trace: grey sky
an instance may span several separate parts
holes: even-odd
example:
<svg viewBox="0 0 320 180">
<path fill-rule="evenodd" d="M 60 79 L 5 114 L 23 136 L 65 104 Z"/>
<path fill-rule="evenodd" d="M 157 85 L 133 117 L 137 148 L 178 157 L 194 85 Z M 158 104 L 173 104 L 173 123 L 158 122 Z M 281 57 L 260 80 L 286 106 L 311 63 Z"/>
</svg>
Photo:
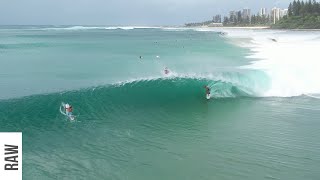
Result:
<svg viewBox="0 0 320 180">
<path fill-rule="evenodd" d="M 120 25 L 180 25 L 189 22 L 208 20 L 215 14 L 226 14 L 231 10 L 236 10 L 244 8 L 250 8 L 256 13 L 261 6 L 270 9 L 275 6 L 283 8 L 287 8 L 290 0 L 265 0 L 261 1 L 253 0 L 0 0 L 0 24 L 5 25 L 17 25 L 21 24 L 30 25 L 37 25 L 41 24 L 48 25 Z"/>
</svg>

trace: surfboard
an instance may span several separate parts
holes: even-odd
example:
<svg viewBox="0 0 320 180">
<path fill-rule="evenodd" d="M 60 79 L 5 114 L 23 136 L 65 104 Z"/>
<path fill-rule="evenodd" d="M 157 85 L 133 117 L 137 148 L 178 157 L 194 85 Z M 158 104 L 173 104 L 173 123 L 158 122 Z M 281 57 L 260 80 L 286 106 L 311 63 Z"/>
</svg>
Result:
<svg viewBox="0 0 320 180">
<path fill-rule="evenodd" d="M 60 108 L 60 113 L 66 116 L 71 120 L 75 120 L 75 116 L 73 115 L 67 115 L 65 112 L 65 103 L 62 102 Z"/>
<path fill-rule="evenodd" d="M 60 113 L 66 116 L 67 116 L 67 115 L 64 110 L 65 108 L 65 104 L 63 103 L 61 103 L 60 109 Z"/>
<path fill-rule="evenodd" d="M 211 97 L 211 94 L 206 94 L 206 98 L 208 101 Z"/>
<path fill-rule="evenodd" d="M 70 120 L 73 120 L 71 121 L 75 120 L 75 116 L 71 115 L 72 116 L 68 116 Z"/>
</svg>

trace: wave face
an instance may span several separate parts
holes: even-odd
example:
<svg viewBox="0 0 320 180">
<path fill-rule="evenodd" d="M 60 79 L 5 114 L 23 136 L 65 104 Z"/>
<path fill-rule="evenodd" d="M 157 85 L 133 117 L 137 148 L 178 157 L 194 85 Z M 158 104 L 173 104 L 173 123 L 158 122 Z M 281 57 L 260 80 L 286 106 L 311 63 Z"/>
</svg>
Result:
<svg viewBox="0 0 320 180">
<path fill-rule="evenodd" d="M 109 96 L 118 99 L 119 97 L 125 101 L 131 102 L 132 104 L 143 102 L 144 100 L 158 102 L 172 100 L 200 98 L 204 97 L 204 90 L 203 86 L 208 84 L 211 88 L 211 92 L 214 97 L 219 98 L 243 97 L 246 96 L 255 96 L 255 92 L 250 90 L 252 89 L 244 85 L 245 84 L 240 85 L 239 82 L 233 82 L 225 80 L 217 80 L 201 78 L 190 78 L 175 77 L 171 78 L 166 78 L 146 79 L 138 80 L 122 83 L 115 85 L 107 87 L 98 87 L 93 89 L 95 90 L 104 91 L 108 92 Z"/>
<path fill-rule="evenodd" d="M 63 101 L 63 96 L 67 99 L 75 99 L 72 101 L 77 101 L 76 99 L 80 100 L 79 104 L 83 104 L 85 102 L 89 105 L 103 105 L 99 104 L 106 101 L 109 103 L 107 107 L 121 106 L 125 104 L 129 104 L 133 106 L 139 106 L 148 103 L 158 104 L 165 103 L 172 101 L 200 101 L 204 99 L 205 95 L 205 91 L 204 86 L 207 85 L 211 88 L 211 93 L 214 98 L 219 99 L 223 98 L 246 97 L 254 97 L 258 96 L 259 91 L 252 86 L 253 81 L 238 73 L 231 75 L 226 75 L 224 78 L 220 77 L 211 78 L 199 77 L 166 77 L 168 78 L 159 77 L 143 79 L 139 79 L 116 83 L 117 84 L 111 85 L 101 86 L 86 88 L 79 90 L 48 94 L 49 95 L 35 95 L 22 98 L 3 100 L 4 103 L 12 102 L 27 101 L 34 105 L 41 99 L 44 103 L 48 97 L 48 101 L 55 99 L 61 99 L 55 102 Z M 51 109 L 55 107 L 50 107 Z"/>
</svg>

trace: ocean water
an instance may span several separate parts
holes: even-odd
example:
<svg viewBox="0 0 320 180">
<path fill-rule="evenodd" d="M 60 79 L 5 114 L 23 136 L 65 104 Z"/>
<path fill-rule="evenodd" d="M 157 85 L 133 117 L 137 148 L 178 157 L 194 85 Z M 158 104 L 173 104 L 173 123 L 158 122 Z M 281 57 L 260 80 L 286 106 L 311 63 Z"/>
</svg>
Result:
<svg viewBox="0 0 320 180">
<path fill-rule="evenodd" d="M 0 34 L 0 132 L 23 132 L 23 179 L 215 179 L 320 179 L 320 153 L 320 91 L 318 50 L 320 46 L 320 32 L 259 30 L 143 27 L 23 26 L 1 26 Z M 61 102 L 67 102 L 73 105 L 76 121 L 71 121 L 59 112 Z M 204 85 L 211 86 L 212 100 L 206 101 Z M 169 76 L 163 73 L 166 67 L 170 70 Z M 221 30 L 227 34 L 221 35 Z"/>
</svg>

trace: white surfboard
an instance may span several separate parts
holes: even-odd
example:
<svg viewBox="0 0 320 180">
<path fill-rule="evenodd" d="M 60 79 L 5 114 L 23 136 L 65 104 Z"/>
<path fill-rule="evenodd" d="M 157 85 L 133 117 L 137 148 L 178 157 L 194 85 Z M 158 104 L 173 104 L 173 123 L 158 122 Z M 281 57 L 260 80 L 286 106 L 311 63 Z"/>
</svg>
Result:
<svg viewBox="0 0 320 180">
<path fill-rule="evenodd" d="M 65 111 L 65 103 L 62 102 L 60 108 L 60 113 L 66 116 L 71 120 L 75 120 L 75 116 L 73 115 L 67 115 Z"/>
<path fill-rule="evenodd" d="M 66 116 L 67 116 L 65 112 L 65 103 L 61 103 L 60 109 L 60 113 Z"/>
<path fill-rule="evenodd" d="M 206 94 L 206 98 L 208 101 L 211 97 L 211 94 Z"/>
</svg>

